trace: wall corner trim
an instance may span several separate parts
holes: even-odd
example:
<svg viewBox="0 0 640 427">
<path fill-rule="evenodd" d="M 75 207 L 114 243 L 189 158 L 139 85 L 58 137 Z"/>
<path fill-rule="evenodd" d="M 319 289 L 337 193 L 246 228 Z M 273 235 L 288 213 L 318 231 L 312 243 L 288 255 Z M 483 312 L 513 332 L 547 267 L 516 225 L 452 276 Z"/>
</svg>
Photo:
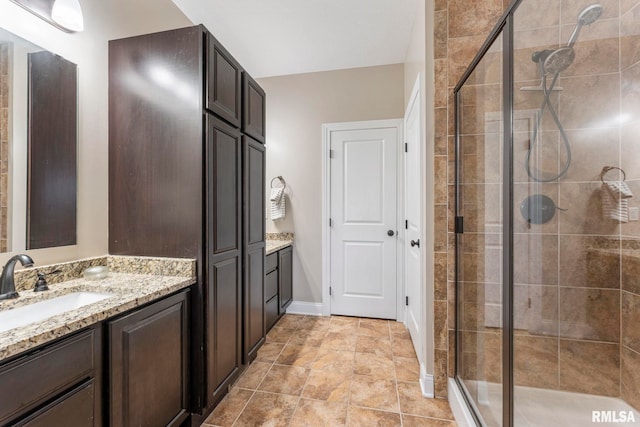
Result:
<svg viewBox="0 0 640 427">
<path fill-rule="evenodd" d="M 425 373 L 423 369 L 424 365 L 425 364 L 421 364 L 421 374 L 419 379 L 422 395 L 427 398 L 435 398 L 435 393 L 434 376 L 430 374 Z"/>
</svg>

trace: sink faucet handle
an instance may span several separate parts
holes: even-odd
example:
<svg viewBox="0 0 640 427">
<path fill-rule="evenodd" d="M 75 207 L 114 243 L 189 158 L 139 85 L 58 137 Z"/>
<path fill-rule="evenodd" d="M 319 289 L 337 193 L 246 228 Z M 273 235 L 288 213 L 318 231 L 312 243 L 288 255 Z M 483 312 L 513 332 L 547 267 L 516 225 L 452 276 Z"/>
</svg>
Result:
<svg viewBox="0 0 640 427">
<path fill-rule="evenodd" d="M 34 288 L 34 292 L 38 292 L 50 290 L 47 284 L 45 274 L 39 271 L 37 271 L 37 276 L 38 278 L 35 284 Z"/>
</svg>

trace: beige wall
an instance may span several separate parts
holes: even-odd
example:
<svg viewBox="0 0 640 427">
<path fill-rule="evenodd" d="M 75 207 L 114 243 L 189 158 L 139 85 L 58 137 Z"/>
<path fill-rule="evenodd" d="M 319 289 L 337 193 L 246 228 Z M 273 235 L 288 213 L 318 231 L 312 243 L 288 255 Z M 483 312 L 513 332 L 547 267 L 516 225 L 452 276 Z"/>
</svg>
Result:
<svg viewBox="0 0 640 427">
<path fill-rule="evenodd" d="M 293 276 L 294 282 L 293 297 L 295 301 L 322 303 L 322 238 L 321 234 L 322 198 L 322 123 L 328 123 L 400 118 L 404 111 L 404 72 L 402 64 L 265 78 L 257 80 L 267 93 L 267 157 L 266 161 L 267 193 L 271 179 L 281 174 L 288 183 L 287 218 L 280 222 L 267 221 L 267 232 L 295 232 Z"/>
<path fill-rule="evenodd" d="M 38 265 L 104 254 L 108 252 L 108 44 L 107 39 L 191 25 L 170 0 L 154 1 L 149 0 L 132 2 L 124 0 L 106 2 L 82 1 L 86 29 L 83 33 L 71 34 L 62 32 L 9 1 L 0 2 L 0 26 L 25 39 L 75 62 L 78 66 L 78 242 L 75 246 L 28 251 Z M 14 194 L 14 203 L 25 203 L 25 194 Z M 136 12 L 144 11 L 145 19 L 127 19 Z M 0 254 L 0 263 L 4 263 L 13 253 Z M 26 165 L 15 164 L 13 168 L 26 168 Z"/>
</svg>

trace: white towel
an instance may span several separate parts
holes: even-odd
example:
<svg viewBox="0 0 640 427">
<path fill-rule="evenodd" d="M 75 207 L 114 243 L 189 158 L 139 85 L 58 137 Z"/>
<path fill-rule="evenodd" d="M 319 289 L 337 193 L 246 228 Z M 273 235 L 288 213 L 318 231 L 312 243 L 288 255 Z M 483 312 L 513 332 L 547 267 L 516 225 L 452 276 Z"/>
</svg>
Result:
<svg viewBox="0 0 640 427">
<path fill-rule="evenodd" d="M 277 188 L 272 188 L 270 193 L 271 215 L 271 220 L 275 221 L 279 219 L 284 219 L 286 215 L 286 206 L 285 187 L 279 187 Z"/>
<path fill-rule="evenodd" d="M 629 208 L 627 199 L 632 197 L 634 195 L 624 181 L 607 181 L 602 183 L 601 192 L 602 200 L 603 218 L 613 220 L 624 223 L 628 223 L 628 216 Z"/>
</svg>

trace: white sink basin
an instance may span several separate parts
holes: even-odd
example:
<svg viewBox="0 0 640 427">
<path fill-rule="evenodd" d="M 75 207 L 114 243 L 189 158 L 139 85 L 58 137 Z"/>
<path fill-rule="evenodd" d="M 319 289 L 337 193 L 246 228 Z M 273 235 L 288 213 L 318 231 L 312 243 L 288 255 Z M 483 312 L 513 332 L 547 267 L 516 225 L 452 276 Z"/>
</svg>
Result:
<svg viewBox="0 0 640 427">
<path fill-rule="evenodd" d="M 0 312 L 0 333 L 19 327 L 44 320 L 49 318 L 114 296 L 113 294 L 108 293 L 86 292 L 76 292 L 38 302 L 13 309 Z"/>
</svg>

